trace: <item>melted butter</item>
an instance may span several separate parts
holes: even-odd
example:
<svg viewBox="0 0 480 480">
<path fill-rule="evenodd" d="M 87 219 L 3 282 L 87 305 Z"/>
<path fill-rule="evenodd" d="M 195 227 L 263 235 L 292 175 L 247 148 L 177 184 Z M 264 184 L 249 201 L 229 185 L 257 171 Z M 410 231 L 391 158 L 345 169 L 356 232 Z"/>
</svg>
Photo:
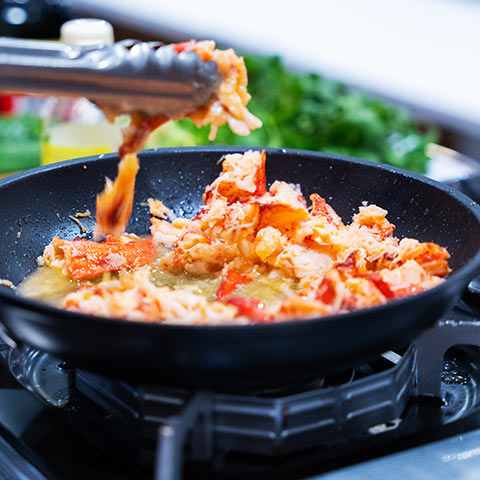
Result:
<svg viewBox="0 0 480 480">
<path fill-rule="evenodd" d="M 60 268 L 46 267 L 40 267 L 27 277 L 18 287 L 18 293 L 28 298 L 40 300 L 57 307 L 61 306 L 66 296 L 82 284 L 115 281 L 119 275 L 115 273 L 108 273 L 93 279 L 81 281 L 74 280 L 63 274 Z M 214 301 L 218 289 L 222 281 L 221 272 L 198 276 L 182 272 L 176 273 L 165 271 L 159 268 L 154 260 L 151 265 L 150 278 L 155 285 L 161 287 L 167 287 L 173 290 L 185 289 L 197 295 L 206 297 L 208 301 Z M 282 300 L 286 293 L 298 291 L 298 287 L 295 281 L 280 274 L 273 274 L 253 272 L 253 279 L 250 283 L 241 285 L 233 292 L 231 296 L 249 297 L 260 301 L 268 305 Z"/>
<path fill-rule="evenodd" d="M 151 279 L 154 284 L 158 286 L 165 286 L 171 288 L 172 290 L 187 289 L 193 293 L 206 297 L 210 301 L 214 301 L 218 289 L 221 283 L 221 273 L 219 272 L 207 275 L 197 276 L 187 274 L 183 272 L 175 273 L 164 271 L 160 269 L 153 268 L 151 274 Z M 273 277 L 266 273 L 255 273 L 252 281 L 247 284 L 241 285 L 231 294 L 233 296 L 249 297 L 260 301 L 268 305 L 282 300 L 287 292 L 294 292 L 298 290 L 297 284 L 292 279 L 279 275 Z"/>
<path fill-rule="evenodd" d="M 262 302 L 268 305 L 281 301 L 287 292 L 294 292 L 298 290 L 298 286 L 294 280 L 283 276 L 277 276 L 272 279 L 272 276 L 265 273 L 261 273 L 254 276 L 252 282 L 239 286 L 232 295 L 253 298 Z"/>
<path fill-rule="evenodd" d="M 197 276 L 187 274 L 183 272 L 178 273 L 174 273 L 153 268 L 151 272 L 151 281 L 157 286 L 161 287 L 165 286 L 173 290 L 183 289 L 187 289 L 193 293 L 199 295 L 206 297 L 209 301 L 213 301 L 221 281 L 221 277 L 219 273 Z"/>
<path fill-rule="evenodd" d="M 80 282 L 72 279 L 62 274 L 61 269 L 46 266 L 40 267 L 24 279 L 18 287 L 18 293 L 30 299 L 41 300 L 55 306 L 61 306 L 65 297 L 79 286 Z"/>
</svg>

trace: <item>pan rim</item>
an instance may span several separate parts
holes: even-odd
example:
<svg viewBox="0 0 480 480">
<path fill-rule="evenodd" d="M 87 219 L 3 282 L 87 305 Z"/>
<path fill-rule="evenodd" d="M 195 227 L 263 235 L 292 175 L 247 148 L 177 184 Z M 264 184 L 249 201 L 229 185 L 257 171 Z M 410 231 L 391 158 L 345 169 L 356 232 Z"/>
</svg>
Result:
<svg viewBox="0 0 480 480">
<path fill-rule="evenodd" d="M 31 319 L 37 323 L 44 323 L 45 316 L 63 316 L 66 321 L 65 327 L 68 328 L 68 322 L 82 322 L 91 321 L 124 326 L 120 328 L 144 328 L 155 332 L 160 326 L 162 330 L 194 330 L 209 332 L 228 329 L 235 331 L 285 329 L 316 324 L 320 322 L 326 324 L 337 321 L 348 321 L 357 317 L 369 316 L 372 311 L 379 312 L 383 310 L 386 316 L 390 309 L 400 307 L 409 303 L 413 305 L 448 288 L 455 281 L 462 282 L 472 278 L 480 273 L 480 242 L 478 250 L 464 266 L 449 275 L 445 281 L 431 289 L 406 298 L 393 300 L 383 304 L 350 312 L 318 317 L 298 319 L 275 323 L 236 325 L 187 325 L 141 322 L 111 317 L 97 316 L 68 311 L 17 295 L 11 288 L 0 289 L 0 303 L 41 314 Z M 140 158 L 160 153 L 166 155 L 212 152 L 218 152 L 219 154 L 240 153 L 250 150 L 265 150 L 268 158 L 269 153 L 279 153 L 300 158 L 313 156 L 322 159 L 357 164 L 370 168 L 401 175 L 440 190 L 452 197 L 466 208 L 480 224 L 480 205 L 464 194 L 447 185 L 420 174 L 389 165 L 376 163 L 358 158 L 309 150 L 277 148 L 265 148 L 253 146 L 200 146 L 198 147 L 176 147 L 142 150 L 139 154 Z M 103 161 L 107 162 L 119 156 L 115 153 L 110 153 L 79 158 L 42 166 L 12 175 L 0 180 L 0 191 L 27 178 L 76 165 Z"/>
</svg>

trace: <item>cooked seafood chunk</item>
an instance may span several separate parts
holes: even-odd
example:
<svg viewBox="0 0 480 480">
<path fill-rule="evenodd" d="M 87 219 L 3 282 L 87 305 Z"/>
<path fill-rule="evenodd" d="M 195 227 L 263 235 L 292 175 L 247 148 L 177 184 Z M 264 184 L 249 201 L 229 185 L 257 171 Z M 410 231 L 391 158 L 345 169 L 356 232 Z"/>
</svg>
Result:
<svg viewBox="0 0 480 480">
<path fill-rule="evenodd" d="M 41 261 L 44 269 L 57 270 L 62 277 L 75 282 L 57 290 L 65 291 L 59 304 L 64 308 L 85 313 L 123 318 L 138 321 L 205 325 L 284 322 L 296 319 L 332 315 L 378 305 L 419 293 L 438 285 L 449 272 L 447 250 L 437 244 L 393 236 L 395 226 L 387 220 L 387 211 L 375 205 L 361 206 L 350 223 L 344 223 L 332 207 L 318 194 L 312 194 L 308 205 L 299 186 L 277 180 L 267 190 L 264 152 L 249 151 L 244 154 L 227 155 L 223 160 L 222 172 L 205 190 L 203 207 L 192 219 L 175 218 L 163 203 L 150 199 L 151 223 L 151 239 L 141 239 L 128 234 L 99 243 L 82 240 L 67 241 L 55 237 L 46 249 Z M 30 286 L 33 295 L 46 291 Z M 21 292 L 29 295 L 26 286 Z"/>
</svg>

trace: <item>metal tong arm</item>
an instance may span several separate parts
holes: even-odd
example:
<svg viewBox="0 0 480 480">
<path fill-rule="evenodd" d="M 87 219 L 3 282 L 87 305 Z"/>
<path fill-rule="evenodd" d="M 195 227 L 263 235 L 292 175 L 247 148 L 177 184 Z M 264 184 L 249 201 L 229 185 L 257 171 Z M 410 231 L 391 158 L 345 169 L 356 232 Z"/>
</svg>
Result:
<svg viewBox="0 0 480 480">
<path fill-rule="evenodd" d="M 195 108 L 206 104 L 212 97 L 221 80 L 217 65 L 211 61 L 203 61 L 196 53 L 185 51 L 179 53 L 170 45 L 165 45 L 155 42 L 138 42 L 130 40 L 102 46 L 73 46 L 55 42 L 0 38 L 0 90 L 21 93 L 40 93 L 65 96 L 84 96 L 102 105 L 112 105 L 123 111 L 138 111 L 175 118 L 185 115 Z"/>
</svg>

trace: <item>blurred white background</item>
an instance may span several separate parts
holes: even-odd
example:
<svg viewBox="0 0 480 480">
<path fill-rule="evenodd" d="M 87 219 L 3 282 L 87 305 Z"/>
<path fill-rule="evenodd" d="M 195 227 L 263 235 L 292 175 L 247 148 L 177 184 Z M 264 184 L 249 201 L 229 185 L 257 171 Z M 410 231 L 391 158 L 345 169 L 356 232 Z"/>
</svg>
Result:
<svg viewBox="0 0 480 480">
<path fill-rule="evenodd" d="M 168 35 L 173 39 L 198 38 L 213 38 L 222 44 L 231 45 L 240 50 L 281 55 L 289 65 L 317 72 L 410 106 L 417 116 L 469 135 L 477 135 L 480 130 L 480 2 L 464 0 L 347 0 L 325 1 L 298 0 L 294 2 L 246 0 L 239 2 L 228 2 L 220 0 L 202 1 L 124 0 L 75 0 L 74 6 L 77 11 L 99 16 L 144 32 L 153 38 Z"/>
</svg>

